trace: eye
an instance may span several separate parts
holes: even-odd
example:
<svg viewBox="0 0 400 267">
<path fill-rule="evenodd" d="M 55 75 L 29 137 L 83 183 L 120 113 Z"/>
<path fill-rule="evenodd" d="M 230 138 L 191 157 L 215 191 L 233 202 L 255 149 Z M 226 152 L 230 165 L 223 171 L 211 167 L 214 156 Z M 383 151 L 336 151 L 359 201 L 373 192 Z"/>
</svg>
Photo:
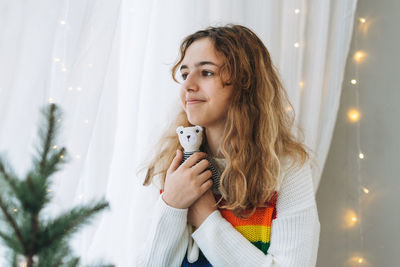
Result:
<svg viewBox="0 0 400 267">
<path fill-rule="evenodd" d="M 180 134 L 183 134 L 183 131 L 180 131 Z"/>
<path fill-rule="evenodd" d="M 202 74 L 205 76 L 210 76 L 214 75 L 214 73 L 209 71 L 204 70 L 203 72 L 202 70 Z M 208 75 L 209 74 L 211 75 Z"/>
<path fill-rule="evenodd" d="M 199 133 L 199 130 L 197 128 L 196 133 Z"/>
<path fill-rule="evenodd" d="M 182 79 L 185 80 L 186 80 L 186 78 L 188 74 L 185 73 L 181 75 Z"/>
</svg>

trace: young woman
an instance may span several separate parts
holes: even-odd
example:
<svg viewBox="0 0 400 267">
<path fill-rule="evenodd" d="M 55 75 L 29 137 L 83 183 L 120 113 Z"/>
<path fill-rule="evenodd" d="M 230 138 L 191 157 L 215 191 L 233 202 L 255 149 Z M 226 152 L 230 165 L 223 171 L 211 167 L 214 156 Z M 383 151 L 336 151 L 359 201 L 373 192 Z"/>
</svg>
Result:
<svg viewBox="0 0 400 267">
<path fill-rule="evenodd" d="M 182 82 L 180 93 L 181 111 L 157 145 L 157 153 L 147 168 L 144 185 L 155 185 L 154 181 L 159 177 L 160 195 L 152 211 L 153 215 L 146 241 L 139 256 L 137 266 L 315 266 L 318 247 L 320 228 L 313 186 L 311 169 L 312 157 L 309 149 L 294 137 L 294 113 L 288 111 L 291 104 L 272 63 L 268 50 L 254 32 L 244 26 L 229 24 L 223 27 L 209 27 L 186 37 L 180 46 L 180 59 L 172 68 L 173 79 L 177 82 L 176 75 L 179 70 Z M 176 127 L 200 125 L 204 130 L 204 137 L 201 149 L 181 164 L 183 152 L 176 133 Z M 186 224 L 193 225 L 195 230 L 191 236 L 200 249 L 198 260 L 190 264 L 187 259 Z M 222 174 L 219 183 L 219 195 L 211 191 L 212 182 L 207 155 L 216 161 Z"/>
</svg>

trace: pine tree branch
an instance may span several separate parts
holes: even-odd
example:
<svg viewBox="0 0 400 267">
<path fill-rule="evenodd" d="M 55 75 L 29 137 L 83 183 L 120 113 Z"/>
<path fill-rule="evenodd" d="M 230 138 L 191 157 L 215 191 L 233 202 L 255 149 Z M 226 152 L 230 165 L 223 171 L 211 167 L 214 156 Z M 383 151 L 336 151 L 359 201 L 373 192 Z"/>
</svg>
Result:
<svg viewBox="0 0 400 267">
<path fill-rule="evenodd" d="M 10 225 L 14 230 L 15 234 L 16 234 L 18 239 L 20 243 L 22 248 L 26 251 L 26 248 L 24 240 L 21 232 L 16 222 L 9 212 L 8 212 L 7 208 L 4 203 L 0 195 L 0 207 L 6 217 L 6 218 L 10 224 Z"/>
<path fill-rule="evenodd" d="M 46 137 L 43 140 L 43 148 L 42 156 L 40 164 L 42 170 L 44 170 L 46 166 L 47 157 L 47 153 L 48 155 L 51 144 L 51 142 L 54 138 L 56 130 L 55 127 L 55 114 L 54 114 L 57 108 L 55 104 L 52 103 L 50 106 L 49 111 L 45 112 L 45 116 L 47 119 L 48 124 L 47 133 Z"/>
<path fill-rule="evenodd" d="M 31 267 L 33 264 L 33 256 L 37 253 L 36 248 L 36 244 L 38 229 L 38 214 L 34 214 L 31 218 L 31 224 L 32 228 L 31 233 L 31 240 L 28 253 L 28 267 Z"/>
<path fill-rule="evenodd" d="M 46 237 L 42 245 L 43 247 L 47 247 L 51 246 L 53 242 L 61 239 L 66 238 L 77 230 L 77 226 L 85 223 L 90 220 L 93 215 L 98 212 L 109 206 L 108 202 L 102 202 L 97 203 L 94 207 L 77 207 L 61 215 L 52 222 L 49 223 L 44 230 L 40 235 L 41 236 Z M 53 232 L 48 232 L 50 228 Z"/>
<path fill-rule="evenodd" d="M 21 254 L 25 253 L 24 252 L 23 249 L 20 244 L 18 239 L 17 239 L 12 236 L 10 236 L 5 233 L 0 231 L 0 238 L 2 238 L 4 243 L 12 250 Z"/>
<path fill-rule="evenodd" d="M 0 176 L 4 178 L 4 179 L 10 186 L 15 193 L 17 192 L 17 187 L 14 179 L 10 177 L 10 175 L 6 172 L 5 167 L 3 163 L 3 161 L 0 157 L 0 173 L 1 175 Z"/>
</svg>

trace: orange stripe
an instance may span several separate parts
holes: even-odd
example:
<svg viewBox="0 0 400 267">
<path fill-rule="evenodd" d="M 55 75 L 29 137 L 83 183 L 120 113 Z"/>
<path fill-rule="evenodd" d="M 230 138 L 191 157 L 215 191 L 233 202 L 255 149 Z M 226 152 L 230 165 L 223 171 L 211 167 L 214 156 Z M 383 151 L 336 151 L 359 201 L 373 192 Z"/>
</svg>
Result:
<svg viewBox="0 0 400 267">
<path fill-rule="evenodd" d="M 274 207 L 267 207 L 265 208 L 257 208 L 253 215 L 247 219 L 242 219 L 238 217 L 235 216 L 231 210 L 221 209 L 219 209 L 221 215 L 235 227 L 238 226 L 254 225 L 258 225 L 271 226 L 271 222 L 274 209 Z"/>
</svg>

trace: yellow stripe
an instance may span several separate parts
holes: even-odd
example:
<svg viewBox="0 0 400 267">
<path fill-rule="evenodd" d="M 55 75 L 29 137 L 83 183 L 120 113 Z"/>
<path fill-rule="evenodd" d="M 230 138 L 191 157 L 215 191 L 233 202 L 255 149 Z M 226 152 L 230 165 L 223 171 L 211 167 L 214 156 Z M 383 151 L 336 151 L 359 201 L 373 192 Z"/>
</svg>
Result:
<svg viewBox="0 0 400 267">
<path fill-rule="evenodd" d="M 256 225 L 249 225 L 245 226 L 236 226 L 235 229 L 239 231 L 243 236 L 251 242 L 255 242 L 260 241 L 266 243 L 270 241 L 270 231 L 271 227 L 270 226 Z"/>
</svg>

